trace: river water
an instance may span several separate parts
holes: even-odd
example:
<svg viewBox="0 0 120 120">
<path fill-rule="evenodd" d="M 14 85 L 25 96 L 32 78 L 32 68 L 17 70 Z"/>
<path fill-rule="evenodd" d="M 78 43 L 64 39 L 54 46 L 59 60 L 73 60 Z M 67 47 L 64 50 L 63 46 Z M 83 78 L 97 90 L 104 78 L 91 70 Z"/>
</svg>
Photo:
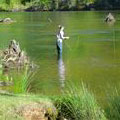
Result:
<svg viewBox="0 0 120 120">
<path fill-rule="evenodd" d="M 39 67 L 35 76 L 32 81 L 30 91 L 36 93 L 40 93 L 48 95 L 59 95 L 65 86 L 67 81 L 70 81 L 78 84 L 82 82 L 88 86 L 97 96 L 102 97 L 107 89 L 110 93 L 114 89 L 119 87 L 120 75 L 120 19 L 119 21 L 120 16 L 119 11 L 112 12 L 116 18 L 116 23 L 113 25 L 108 24 L 103 21 L 108 12 L 101 11 L 103 12 L 31 12 L 9 13 L 0 13 L 0 18 L 6 17 L 10 17 L 16 20 L 18 22 L 11 24 L 0 24 L 0 48 L 5 48 L 8 44 L 10 40 L 15 39 L 19 42 L 23 50 L 25 50 L 30 57 L 32 61 L 38 65 Z M 66 35 L 70 36 L 70 39 L 63 42 L 63 55 L 58 59 L 57 55 L 56 46 L 56 34 L 59 24 L 65 26 L 65 31 Z"/>
</svg>

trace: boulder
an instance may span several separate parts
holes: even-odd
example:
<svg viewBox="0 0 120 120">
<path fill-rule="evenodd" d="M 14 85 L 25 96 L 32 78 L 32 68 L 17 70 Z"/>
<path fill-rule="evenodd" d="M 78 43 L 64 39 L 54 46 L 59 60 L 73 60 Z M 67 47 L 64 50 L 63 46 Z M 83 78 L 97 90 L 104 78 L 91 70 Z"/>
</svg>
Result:
<svg viewBox="0 0 120 120">
<path fill-rule="evenodd" d="M 51 103 L 29 103 L 31 104 L 26 104 L 25 106 L 25 104 L 15 109 L 17 110 L 15 112 L 20 116 L 21 116 L 26 120 L 56 120 L 57 115 L 57 111 L 53 104 Z"/>
<path fill-rule="evenodd" d="M 12 22 L 14 21 L 10 18 L 6 18 L 2 21 L 5 22 Z"/>
<path fill-rule="evenodd" d="M 30 61 L 28 57 L 24 51 L 22 50 L 21 49 L 19 45 L 19 43 L 14 40 L 13 40 L 11 41 L 10 42 L 10 43 L 7 49 L 3 50 L 1 54 L 0 55 L 2 63 L 3 70 L 5 68 L 9 69 L 7 68 L 17 68 L 24 67 L 26 65 L 30 65 Z"/>
<path fill-rule="evenodd" d="M 11 23 L 16 22 L 10 18 L 0 18 L 0 23 Z"/>
<path fill-rule="evenodd" d="M 114 22 L 115 20 L 114 16 L 110 13 L 109 13 L 105 19 L 105 22 Z"/>
</svg>

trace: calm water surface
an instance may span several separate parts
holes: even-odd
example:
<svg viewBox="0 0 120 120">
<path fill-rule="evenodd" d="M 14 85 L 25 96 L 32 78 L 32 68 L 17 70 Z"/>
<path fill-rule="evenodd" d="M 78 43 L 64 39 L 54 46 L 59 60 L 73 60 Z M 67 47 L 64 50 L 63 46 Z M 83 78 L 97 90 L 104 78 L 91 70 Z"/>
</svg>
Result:
<svg viewBox="0 0 120 120">
<path fill-rule="evenodd" d="M 53 95 L 60 94 L 62 89 L 64 88 L 67 81 L 71 81 L 75 83 L 79 83 L 84 82 L 97 96 L 102 97 L 107 89 L 110 93 L 115 87 L 119 87 L 120 79 L 120 19 L 119 21 L 120 16 L 119 11 L 112 13 L 116 16 L 117 20 L 114 25 L 110 25 L 106 24 L 103 20 L 107 13 L 108 12 L 50 12 L 18 13 L 0 13 L 0 17 L 10 17 L 16 20 L 17 22 L 13 24 L 6 25 L 0 24 L 0 48 L 5 48 L 8 44 L 11 39 L 15 39 L 20 42 L 21 46 L 27 53 L 30 57 L 39 67 L 36 75 L 33 79 L 32 86 L 30 91 L 36 93 L 42 93 L 48 95 L 48 94 Z M 70 39 L 63 42 L 63 56 L 59 59 L 57 58 L 56 43 L 56 36 L 57 27 L 60 23 L 65 26 L 65 31 L 68 36 L 70 36 Z"/>
</svg>

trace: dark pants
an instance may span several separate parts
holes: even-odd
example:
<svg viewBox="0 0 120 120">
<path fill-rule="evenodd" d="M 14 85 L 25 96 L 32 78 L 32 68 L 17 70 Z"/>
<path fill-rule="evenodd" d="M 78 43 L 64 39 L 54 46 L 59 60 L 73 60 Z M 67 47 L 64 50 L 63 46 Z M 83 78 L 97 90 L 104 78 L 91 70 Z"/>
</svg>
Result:
<svg viewBox="0 0 120 120">
<path fill-rule="evenodd" d="M 62 42 L 58 42 L 57 40 L 56 46 L 57 44 L 57 49 L 58 55 L 62 54 Z"/>
</svg>

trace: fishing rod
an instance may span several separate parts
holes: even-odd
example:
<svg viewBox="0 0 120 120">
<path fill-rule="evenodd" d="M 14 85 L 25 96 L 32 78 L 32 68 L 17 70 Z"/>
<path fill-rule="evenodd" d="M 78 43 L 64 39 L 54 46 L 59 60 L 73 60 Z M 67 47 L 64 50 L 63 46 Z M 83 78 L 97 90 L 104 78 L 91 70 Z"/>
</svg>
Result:
<svg viewBox="0 0 120 120">
<path fill-rule="evenodd" d="M 54 24 L 54 26 L 58 26 L 60 24 L 56 25 L 54 24 L 53 20 L 50 17 L 47 19 L 50 24 Z M 64 42 L 65 46 L 67 46 L 67 47 L 70 51 L 73 49 L 70 47 L 70 45 L 69 45 L 66 42 Z M 54 31 L 56 31 L 55 29 Z M 72 38 L 70 37 L 70 38 Z M 54 34 L 55 35 L 55 34 Z M 65 40 L 66 41 L 66 40 Z"/>
</svg>

